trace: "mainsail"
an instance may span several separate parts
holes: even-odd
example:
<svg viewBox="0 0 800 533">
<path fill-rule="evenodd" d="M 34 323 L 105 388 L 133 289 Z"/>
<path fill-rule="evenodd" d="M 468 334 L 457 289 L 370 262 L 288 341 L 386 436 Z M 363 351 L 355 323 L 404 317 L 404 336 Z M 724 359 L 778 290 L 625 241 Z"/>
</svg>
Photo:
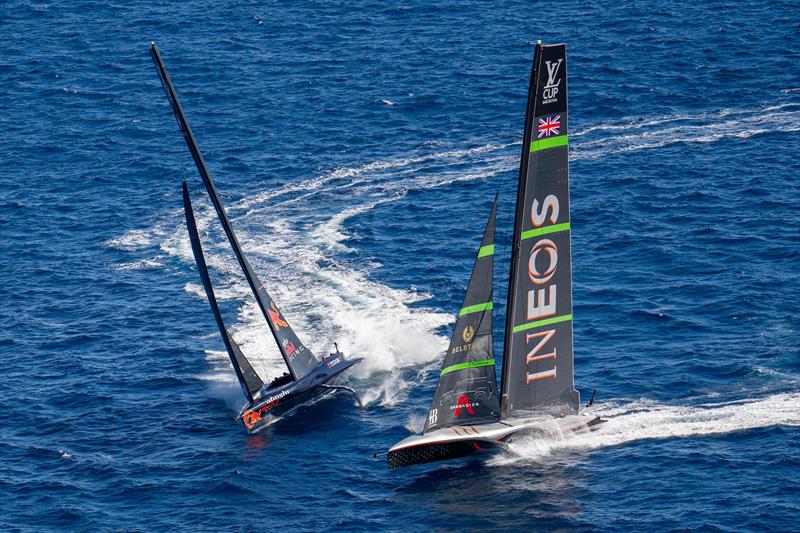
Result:
<svg viewBox="0 0 800 533">
<path fill-rule="evenodd" d="M 543 46 L 537 43 L 529 90 L 521 162 L 513 240 L 502 377 L 502 414 L 504 418 L 545 414 L 557 416 L 576 413 L 579 407 L 579 395 L 573 385 L 572 309 L 568 160 L 567 72 L 565 45 Z"/>
<path fill-rule="evenodd" d="M 185 216 L 193 253 L 207 297 L 225 345 L 238 379 L 249 401 L 253 402 L 264 383 L 245 357 L 225 326 L 221 314 L 212 286 L 202 248 L 187 185 L 184 180 L 182 187 Z"/>
<path fill-rule="evenodd" d="M 423 433 L 454 425 L 468 425 L 497 420 L 501 411 L 497 391 L 493 349 L 492 326 L 493 264 L 495 224 L 497 205 L 496 195 L 483 237 L 445 359 L 438 384 Z"/>
<path fill-rule="evenodd" d="M 278 344 L 281 353 L 292 375 L 296 379 L 307 374 L 320 363 L 318 359 L 298 338 L 256 275 L 243 253 L 207 168 L 156 45 L 152 43 L 151 54 L 173 111 L 203 182 L 236 257 L 261 310 Z"/>
</svg>

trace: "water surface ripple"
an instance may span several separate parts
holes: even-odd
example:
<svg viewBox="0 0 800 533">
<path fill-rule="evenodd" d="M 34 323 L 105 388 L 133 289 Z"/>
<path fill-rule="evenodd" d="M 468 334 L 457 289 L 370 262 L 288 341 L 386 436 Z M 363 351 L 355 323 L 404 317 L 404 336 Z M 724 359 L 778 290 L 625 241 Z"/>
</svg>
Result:
<svg viewBox="0 0 800 533">
<path fill-rule="evenodd" d="M 1 7 L 0 108 L 0 363 L 4 369 L 0 399 L 0 529 L 7 531 L 583 530 L 587 531 L 790 530 L 800 514 L 800 277 L 800 163 L 800 16 L 793 2 L 740 4 L 635 2 L 631 4 L 434 2 L 336 4 L 271 2 L 114 3 L 6 1 Z M 569 67 L 576 384 L 585 397 L 598 388 L 598 410 L 612 421 L 592 436 L 519 440 L 503 455 L 390 472 L 370 456 L 421 427 L 493 194 L 500 192 L 495 302 L 498 343 L 503 322 L 512 210 L 530 63 L 535 40 L 568 43 Z M 317 353 L 331 349 L 333 341 L 366 361 L 350 379 L 368 403 L 359 411 L 347 396 L 329 398 L 254 437 L 232 420 L 242 400 L 195 272 L 181 211 L 180 180 L 186 177 L 198 202 L 198 219 L 226 318 L 265 377 L 283 370 L 204 194 L 147 53 L 150 40 L 157 40 L 194 130 L 248 255 L 303 338 Z"/>
</svg>

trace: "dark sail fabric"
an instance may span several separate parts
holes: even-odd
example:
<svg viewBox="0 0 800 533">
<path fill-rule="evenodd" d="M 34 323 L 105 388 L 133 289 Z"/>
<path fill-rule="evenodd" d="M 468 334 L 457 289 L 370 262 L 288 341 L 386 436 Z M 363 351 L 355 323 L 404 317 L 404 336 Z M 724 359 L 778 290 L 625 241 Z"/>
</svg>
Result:
<svg viewBox="0 0 800 533">
<path fill-rule="evenodd" d="M 264 383 L 247 360 L 225 326 L 217 303 L 205 261 L 187 185 L 184 180 L 183 185 L 183 199 L 185 215 L 193 253 L 206 294 L 224 343 L 239 381 L 249 401 L 256 399 L 259 391 Z"/>
<path fill-rule="evenodd" d="M 573 366 L 570 219 L 568 163 L 567 67 L 565 45 L 544 46 L 537 44 L 529 91 L 514 231 L 502 378 L 502 414 L 504 418 L 548 414 L 557 416 L 576 412 L 579 407 L 579 396 L 573 385 Z"/>
<path fill-rule="evenodd" d="M 309 373 L 320 361 L 298 338 L 252 269 L 242 251 L 203 158 L 186 118 L 157 47 L 153 42 L 151 49 L 151 54 L 173 111 L 203 182 L 242 270 L 264 316 L 278 344 L 282 355 L 292 375 L 296 379 Z"/>
<path fill-rule="evenodd" d="M 494 236 L 497 201 L 496 197 L 485 229 L 483 239 L 474 266 L 445 359 L 436 391 L 423 432 L 455 425 L 467 425 L 498 420 L 500 411 L 495 372 L 492 333 Z"/>
</svg>

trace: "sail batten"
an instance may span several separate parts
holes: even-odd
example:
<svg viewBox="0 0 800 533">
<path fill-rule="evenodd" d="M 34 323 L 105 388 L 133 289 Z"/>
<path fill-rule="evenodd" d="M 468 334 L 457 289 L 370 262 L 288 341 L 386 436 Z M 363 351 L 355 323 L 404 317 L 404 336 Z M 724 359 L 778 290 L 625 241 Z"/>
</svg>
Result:
<svg viewBox="0 0 800 533">
<path fill-rule="evenodd" d="M 572 288 L 568 162 L 567 66 L 565 45 L 536 45 L 529 91 L 521 158 L 509 284 L 502 376 L 502 417 L 507 418 L 536 415 L 561 416 L 578 412 L 579 396 L 573 385 Z"/>
<path fill-rule="evenodd" d="M 444 362 L 437 387 L 423 433 L 446 427 L 495 421 L 499 418 L 500 407 L 496 381 L 492 331 L 494 238 L 497 201 L 495 197 L 480 246 Z"/>
<path fill-rule="evenodd" d="M 206 165 L 185 115 L 160 54 L 156 45 L 152 43 L 151 54 L 174 114 L 199 173 L 217 214 L 224 231 L 260 309 L 278 345 L 280 352 L 294 379 L 304 376 L 317 366 L 319 361 L 309 348 L 302 343 L 281 313 L 250 265 L 242 250 Z"/>
</svg>

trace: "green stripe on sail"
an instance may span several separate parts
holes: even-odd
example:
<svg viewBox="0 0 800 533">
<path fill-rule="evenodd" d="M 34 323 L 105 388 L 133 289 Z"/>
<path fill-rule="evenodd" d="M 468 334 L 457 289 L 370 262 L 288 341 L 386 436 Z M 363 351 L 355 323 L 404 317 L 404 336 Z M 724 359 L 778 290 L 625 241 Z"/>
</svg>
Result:
<svg viewBox="0 0 800 533">
<path fill-rule="evenodd" d="M 546 149 L 564 146 L 568 145 L 568 135 L 562 135 L 554 137 L 546 138 L 541 140 L 537 140 L 531 141 L 530 146 L 530 151 L 531 153 Z"/>
<path fill-rule="evenodd" d="M 495 363 L 494 359 L 485 359 L 487 360 L 471 361 L 450 366 L 443 369 L 440 375 L 444 375 L 451 372 L 460 370 L 470 368 L 493 365 Z"/>
<path fill-rule="evenodd" d="M 557 224 L 525 231 L 522 233 L 521 240 L 525 240 L 534 237 L 552 233 L 570 230 L 570 222 L 566 222 Z"/>
<path fill-rule="evenodd" d="M 458 316 L 460 317 L 464 315 L 469 314 L 480 312 L 493 309 L 493 302 L 488 302 L 486 303 L 477 304 L 465 307 L 460 310 Z"/>
<path fill-rule="evenodd" d="M 572 314 L 567 314 L 542 320 L 519 325 L 513 327 L 513 333 L 535 328 L 572 320 L 573 316 Z"/>
<path fill-rule="evenodd" d="M 478 258 L 481 258 L 486 256 L 490 256 L 494 255 L 494 244 L 490 244 L 490 245 L 483 246 L 479 249 Z"/>
</svg>

